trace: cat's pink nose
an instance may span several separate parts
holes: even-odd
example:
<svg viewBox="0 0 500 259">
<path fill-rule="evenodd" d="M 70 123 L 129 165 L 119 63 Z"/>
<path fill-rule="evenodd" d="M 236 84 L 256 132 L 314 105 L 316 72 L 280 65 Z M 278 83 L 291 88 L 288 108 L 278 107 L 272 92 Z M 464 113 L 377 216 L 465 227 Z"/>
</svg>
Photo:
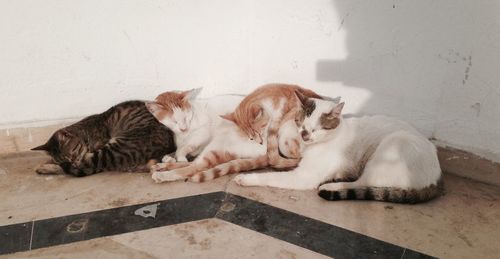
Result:
<svg viewBox="0 0 500 259">
<path fill-rule="evenodd" d="M 308 131 L 304 130 L 302 130 L 301 133 L 302 138 L 304 141 L 308 141 L 310 139 L 310 135 Z"/>
<path fill-rule="evenodd" d="M 187 130 L 187 128 L 180 128 L 181 133 L 182 132 L 186 132 Z"/>
</svg>

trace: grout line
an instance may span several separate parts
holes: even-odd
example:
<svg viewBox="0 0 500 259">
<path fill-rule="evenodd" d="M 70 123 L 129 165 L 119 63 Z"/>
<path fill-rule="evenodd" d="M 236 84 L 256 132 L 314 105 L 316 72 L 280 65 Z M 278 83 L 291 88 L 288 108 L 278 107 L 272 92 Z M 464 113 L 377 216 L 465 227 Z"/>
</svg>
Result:
<svg viewBox="0 0 500 259">
<path fill-rule="evenodd" d="M 31 234 L 30 239 L 29 250 L 32 250 L 32 243 L 34 228 L 35 222 L 33 219 L 32 223 Z"/>
<path fill-rule="evenodd" d="M 222 208 L 227 200 L 229 196 L 229 193 L 225 191 L 224 192 L 224 197 L 220 205 L 220 206 L 214 216 L 214 218 L 221 218 L 221 214 L 225 212 L 222 211 Z"/>
<path fill-rule="evenodd" d="M 222 211 L 222 206 L 224 205 L 228 198 L 229 194 L 228 190 L 227 192 L 230 183 L 234 177 L 235 176 L 230 176 L 227 178 L 229 178 L 224 185 L 224 188 L 222 192 L 224 193 L 224 197 L 215 215 L 214 214 L 214 218 L 220 218 Z"/>
</svg>

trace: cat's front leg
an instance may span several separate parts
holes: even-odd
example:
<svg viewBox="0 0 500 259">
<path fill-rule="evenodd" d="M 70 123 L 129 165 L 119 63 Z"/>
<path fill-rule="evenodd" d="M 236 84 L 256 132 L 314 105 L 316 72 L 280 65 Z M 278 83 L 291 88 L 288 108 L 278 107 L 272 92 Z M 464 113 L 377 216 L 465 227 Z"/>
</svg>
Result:
<svg viewBox="0 0 500 259">
<path fill-rule="evenodd" d="M 309 176 L 306 174 L 294 171 L 288 172 L 281 172 L 259 173 L 241 174 L 237 176 L 233 179 L 237 184 L 244 186 L 264 186 L 288 189 L 304 190 L 317 188 L 320 182 L 314 177 L 309 174 Z"/>
<path fill-rule="evenodd" d="M 46 163 L 39 166 L 35 169 L 35 172 L 39 174 L 64 174 L 64 171 L 61 166 L 58 165 L 53 163 Z"/>
<path fill-rule="evenodd" d="M 156 183 L 160 183 L 168 181 L 176 181 L 184 179 L 186 179 L 180 175 L 170 171 L 157 171 L 152 174 L 152 178 Z"/>
<path fill-rule="evenodd" d="M 155 164 L 150 167 L 150 172 L 152 173 L 156 172 L 167 171 L 171 170 L 188 166 L 192 163 L 189 162 L 167 162 L 163 163 L 159 163 Z"/>
</svg>

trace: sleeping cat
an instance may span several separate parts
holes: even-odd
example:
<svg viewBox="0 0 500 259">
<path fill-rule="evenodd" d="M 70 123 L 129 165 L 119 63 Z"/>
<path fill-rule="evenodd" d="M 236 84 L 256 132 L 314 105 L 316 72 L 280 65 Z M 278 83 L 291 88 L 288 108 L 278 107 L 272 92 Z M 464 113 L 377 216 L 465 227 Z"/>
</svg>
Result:
<svg viewBox="0 0 500 259">
<path fill-rule="evenodd" d="M 149 166 L 161 159 L 164 155 L 176 151 L 172 131 L 160 123 L 151 115 L 143 101 L 125 101 L 100 114 L 90 116 L 74 124 L 56 131 L 45 144 L 34 148 L 31 150 L 44 150 L 53 158 L 45 164 L 40 166 L 35 171 L 41 174 L 59 173 L 63 172 L 77 176 L 84 176 L 104 171 L 118 170 L 147 171 Z"/>
<path fill-rule="evenodd" d="M 296 90 L 312 96 L 311 91 L 296 86 L 284 85 L 269 85 L 260 88 L 245 97 L 236 110 L 244 112 L 248 110 L 256 109 L 260 110 L 245 118 L 238 112 L 232 113 L 223 117 L 228 120 L 220 120 L 213 132 L 213 137 L 197 158 L 191 163 L 164 163 L 152 167 L 153 178 L 156 182 L 171 181 L 187 179 L 197 182 L 201 182 L 213 179 L 226 174 L 263 168 L 270 166 L 282 168 L 295 166 L 299 160 L 294 160 L 289 164 L 287 159 L 279 161 L 280 157 L 278 149 L 287 154 L 293 153 L 288 150 L 289 146 L 279 147 L 278 131 L 282 112 L 286 111 L 288 116 L 297 114 L 290 112 L 294 109 L 298 109 L 301 104 L 293 92 Z M 257 124 L 260 130 L 256 131 L 246 128 L 247 132 L 237 125 L 236 122 L 246 123 L 245 119 L 250 119 L 251 123 L 244 124 L 254 128 Z M 203 113 L 211 109 L 199 109 L 194 113 Z M 190 109 L 177 109 L 178 113 L 186 112 Z M 256 134 L 248 138 L 249 132 Z M 274 152 L 276 156 L 265 155 Z M 264 130 L 269 126 L 269 134 Z M 257 137 L 264 140 L 255 141 Z M 251 107 L 253 102 L 256 107 Z M 291 123 L 295 122 L 292 117 Z M 297 128 L 293 125 L 296 133 Z M 172 125 L 171 128 L 177 128 Z"/>
<path fill-rule="evenodd" d="M 268 155 L 272 166 L 277 169 L 282 169 L 295 167 L 298 163 L 300 156 L 301 147 L 296 123 L 294 122 L 296 114 L 301 107 L 300 103 L 295 94 L 295 90 L 308 97 L 323 98 L 314 92 L 296 85 L 280 84 L 267 84 L 258 88 L 248 95 L 238 106 L 235 111 L 222 117 L 236 124 L 251 140 L 255 140 L 261 144 L 269 131 L 273 132 L 272 136 L 280 136 L 281 143 L 273 144 L 273 146 L 281 147 L 281 150 L 269 148 L 271 145 L 268 145 Z M 280 151 L 286 157 L 291 159 L 283 159 L 280 155 Z M 272 138 L 267 141 L 273 141 L 277 138 Z"/>
<path fill-rule="evenodd" d="M 243 98 L 243 96 L 235 95 L 226 95 L 218 96 L 207 99 L 195 99 L 202 88 L 179 92 L 171 91 L 160 94 L 154 102 L 147 102 L 148 110 L 153 114 L 158 121 L 170 128 L 174 132 L 177 149 L 175 154 L 175 158 L 167 155 L 161 161 L 165 163 L 178 161 L 177 166 L 187 165 L 187 156 L 193 157 L 197 156 L 210 141 L 215 132 L 219 130 L 217 126 L 222 119 L 218 115 L 227 113 L 233 110 Z M 165 164 L 158 164 L 155 168 L 159 169 Z"/>
<path fill-rule="evenodd" d="M 311 112 L 305 112 L 300 134 L 306 146 L 299 165 L 295 170 L 288 172 L 255 173 L 242 175 L 238 175 L 234 180 L 239 184 L 245 186 L 266 186 L 290 189 L 316 189 L 319 185 L 319 195 L 328 200 L 361 199 L 408 203 L 413 203 L 427 201 L 439 195 L 438 184 L 441 178 L 441 171 L 434 145 L 408 124 L 385 116 L 368 116 L 357 118 L 343 118 L 341 114 L 344 103 L 336 104 L 330 101 L 309 98 L 297 93 L 304 106 L 309 108 Z M 333 179 L 333 183 L 324 183 Z"/>
</svg>

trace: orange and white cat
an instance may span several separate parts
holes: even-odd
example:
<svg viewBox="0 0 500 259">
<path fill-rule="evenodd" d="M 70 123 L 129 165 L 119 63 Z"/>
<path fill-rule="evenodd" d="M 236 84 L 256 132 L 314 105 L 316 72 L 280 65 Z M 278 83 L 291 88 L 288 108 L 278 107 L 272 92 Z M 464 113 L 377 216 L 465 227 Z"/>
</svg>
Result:
<svg viewBox="0 0 500 259">
<path fill-rule="evenodd" d="M 273 172 L 242 174 L 235 177 L 234 181 L 243 186 L 263 186 L 302 190 L 319 188 L 319 195 L 323 198 L 329 200 L 360 199 L 386 201 L 402 203 L 414 203 L 427 201 L 436 197 L 440 194 L 441 171 L 435 146 L 414 128 L 408 124 L 399 120 L 381 115 L 343 118 L 342 113 L 344 104 L 335 102 L 298 96 L 306 106 L 312 107 L 311 112 L 301 119 L 301 137 L 306 146 L 303 153 L 303 157 L 298 167 L 288 172 Z"/>
<path fill-rule="evenodd" d="M 303 107 L 297 97 L 295 92 L 310 98 L 324 99 L 321 96 L 310 90 L 296 85 L 282 84 L 267 84 L 258 88 L 246 97 L 243 100 L 233 112 L 222 117 L 235 123 L 249 138 L 262 144 L 265 138 L 269 136 L 268 143 L 268 153 L 270 165 L 277 169 L 285 169 L 293 167 L 297 165 L 300 158 L 301 146 L 299 131 L 297 127 L 297 116 Z M 286 157 L 291 159 L 284 159 L 280 156 L 280 152 Z M 279 143 L 275 143 L 278 139 L 279 135 Z"/>
<path fill-rule="evenodd" d="M 186 91 L 171 91 L 160 94 L 153 102 L 147 102 L 146 105 L 148 109 L 158 121 L 171 129 L 174 133 L 174 137 L 177 149 L 174 157 L 167 155 L 162 159 L 162 162 L 187 162 L 187 156 L 197 156 L 211 140 L 214 133 L 218 130 L 217 126 L 222 120 L 218 115 L 232 111 L 244 97 L 237 95 L 223 95 L 205 99 L 195 99 L 201 90 L 201 88 Z"/>
<path fill-rule="evenodd" d="M 289 168 L 294 166 L 298 163 L 298 159 L 281 159 L 278 149 L 284 153 L 297 158 L 301 156 L 299 142 L 285 141 L 278 140 L 278 128 L 285 119 L 291 129 L 283 132 L 284 136 L 293 136 L 289 139 L 299 139 L 298 130 L 294 120 L 297 111 L 303 110 L 300 102 L 295 95 L 296 90 L 308 96 L 321 97 L 311 91 L 297 86 L 272 84 L 259 88 L 243 99 L 234 113 L 223 116 L 226 120 L 218 124 L 212 139 L 191 164 L 168 163 L 160 164 L 152 168 L 153 178 L 156 182 L 171 181 L 187 179 L 197 182 L 207 181 L 226 174 L 263 168 L 270 166 L 281 168 Z M 275 153 L 276 156 L 268 158 L 268 153 Z M 282 142 L 286 146 L 278 147 L 278 142 Z M 269 134 L 266 130 L 269 125 Z M 294 150 L 288 148 L 293 146 Z M 268 136 L 270 141 L 266 141 Z"/>
</svg>

